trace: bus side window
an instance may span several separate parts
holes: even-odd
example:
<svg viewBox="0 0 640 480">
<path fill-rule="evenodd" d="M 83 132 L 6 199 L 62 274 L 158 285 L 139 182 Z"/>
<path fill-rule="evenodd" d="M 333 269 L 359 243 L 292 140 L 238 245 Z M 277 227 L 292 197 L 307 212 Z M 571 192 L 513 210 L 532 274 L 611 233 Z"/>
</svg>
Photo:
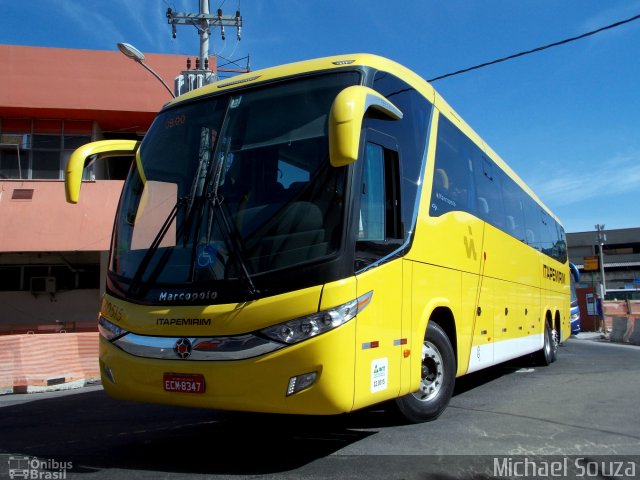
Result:
<svg viewBox="0 0 640 480">
<path fill-rule="evenodd" d="M 563 227 L 556 222 L 556 226 L 558 235 L 558 239 L 554 253 L 554 258 L 560 262 L 565 264 L 568 259 L 567 245 L 565 232 Z"/>
<path fill-rule="evenodd" d="M 538 250 L 542 249 L 541 245 L 542 233 L 542 224 L 539 213 L 540 209 L 539 205 L 523 191 L 520 193 L 524 208 L 525 226 L 526 240 L 528 245 Z"/>
<path fill-rule="evenodd" d="M 383 241 L 385 228 L 385 211 L 384 206 L 385 202 L 384 193 L 384 152 L 381 146 L 371 143 L 367 143 L 366 147 L 363 170 L 360 212 L 359 216 L 358 239 L 360 240 Z"/>
<path fill-rule="evenodd" d="M 521 241 L 526 242 L 526 234 L 524 226 L 525 222 L 524 217 L 523 205 L 521 199 L 520 188 L 510 177 L 501 172 L 503 195 L 505 214 L 505 227 L 506 232 Z"/>
<path fill-rule="evenodd" d="M 357 222 L 357 262 L 359 267 L 363 267 L 397 248 L 402 243 L 403 233 L 401 218 L 401 206 L 399 160 L 398 153 L 377 143 L 366 142 L 361 184 L 360 207 Z"/>
<path fill-rule="evenodd" d="M 405 241 L 410 240 L 409 233 L 414 230 L 417 219 L 418 205 L 417 198 L 422 187 L 421 176 L 425 165 L 426 157 L 425 152 L 427 141 L 428 124 L 434 106 L 412 87 L 402 80 L 387 72 L 379 71 L 374 75 L 373 88 L 390 101 L 404 113 L 402 120 L 390 121 L 372 115 L 365 120 L 366 127 L 386 135 L 395 142 L 396 146 L 370 138 L 368 140 L 380 143 L 386 150 L 385 154 L 391 154 L 401 159 L 401 165 L 396 170 L 399 176 L 397 183 L 400 193 L 398 200 L 400 207 L 398 211 L 400 217 L 397 221 L 399 230 Z"/>
<path fill-rule="evenodd" d="M 475 168 L 478 205 L 478 213 L 481 218 L 500 229 L 504 230 L 506 221 L 503 204 L 502 193 L 502 184 L 498 169 L 493 162 L 478 151 L 477 151 L 474 159 L 476 164 Z"/>
<path fill-rule="evenodd" d="M 397 153 L 374 143 L 366 143 L 365 159 L 363 169 L 360 214 L 358 236 L 359 240 L 382 241 L 390 239 L 401 239 L 402 235 L 399 211 L 400 201 L 398 166 Z"/>
<path fill-rule="evenodd" d="M 467 137 L 445 117 L 441 115 L 438 122 L 438 135 L 430 212 L 431 216 L 439 216 L 451 211 L 461 211 L 474 212 L 469 198 L 473 193 L 472 166 L 470 159 L 473 151 L 473 145 Z"/>
<path fill-rule="evenodd" d="M 449 183 L 448 176 L 446 172 L 443 168 L 437 168 L 434 172 L 434 189 L 438 191 L 449 191 Z"/>
</svg>

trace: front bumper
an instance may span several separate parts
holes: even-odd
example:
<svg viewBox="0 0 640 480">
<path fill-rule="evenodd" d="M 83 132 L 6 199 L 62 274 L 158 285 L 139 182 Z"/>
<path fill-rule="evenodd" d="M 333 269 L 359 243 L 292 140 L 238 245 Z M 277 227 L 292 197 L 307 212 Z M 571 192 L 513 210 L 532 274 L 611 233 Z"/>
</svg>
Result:
<svg viewBox="0 0 640 480">
<path fill-rule="evenodd" d="M 143 402 L 232 410 L 272 413 L 309 414 L 336 414 L 351 411 L 353 407 L 354 389 L 355 321 L 351 321 L 338 328 L 303 342 L 253 358 L 238 360 L 191 360 L 147 358 L 127 353 L 100 336 L 100 364 L 104 389 L 111 397 Z M 163 378 L 165 373 L 203 375 L 206 385 L 204 393 L 165 392 Z M 291 377 L 317 371 L 317 378 L 311 386 L 297 393 L 287 396 L 287 390 Z"/>
</svg>

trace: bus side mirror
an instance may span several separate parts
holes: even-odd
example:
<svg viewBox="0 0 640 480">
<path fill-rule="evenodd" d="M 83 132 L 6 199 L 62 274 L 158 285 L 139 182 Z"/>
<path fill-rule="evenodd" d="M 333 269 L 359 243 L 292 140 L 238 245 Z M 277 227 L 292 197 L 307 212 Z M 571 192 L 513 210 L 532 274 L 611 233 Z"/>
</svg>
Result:
<svg viewBox="0 0 640 480">
<path fill-rule="evenodd" d="M 579 282 L 580 278 L 580 273 L 578 268 L 575 264 L 571 263 L 570 264 L 570 272 L 573 277 L 575 282 Z"/>
<path fill-rule="evenodd" d="M 392 120 L 400 120 L 403 116 L 402 112 L 382 95 L 370 88 L 362 86 L 352 86 L 344 89 L 335 98 L 330 111 L 328 128 L 330 161 L 332 166 L 338 167 L 347 165 L 357 160 L 358 154 L 362 121 L 367 112 L 371 108 Z"/>
<path fill-rule="evenodd" d="M 103 140 L 86 144 L 80 147 L 73 152 L 67 163 L 65 174 L 65 184 L 66 202 L 75 204 L 78 202 L 83 172 L 83 169 L 95 160 L 100 160 L 114 156 L 131 155 L 135 154 L 139 142 L 132 140 Z"/>
</svg>

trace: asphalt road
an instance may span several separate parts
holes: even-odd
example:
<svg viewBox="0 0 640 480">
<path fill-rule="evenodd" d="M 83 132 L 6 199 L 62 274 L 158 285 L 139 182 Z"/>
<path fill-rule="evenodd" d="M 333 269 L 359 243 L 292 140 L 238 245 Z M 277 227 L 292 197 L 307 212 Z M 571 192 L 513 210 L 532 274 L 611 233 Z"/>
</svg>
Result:
<svg viewBox="0 0 640 480">
<path fill-rule="evenodd" d="M 389 479 L 522 477 L 524 461 L 539 478 L 555 465 L 570 478 L 580 473 L 592 478 L 640 476 L 640 348 L 582 339 L 572 339 L 559 350 L 559 360 L 548 367 L 536 367 L 526 358 L 458 379 L 455 394 L 447 411 L 435 422 L 416 425 L 406 424 L 385 405 L 337 418 L 245 414 L 145 405 L 108 399 L 99 385 L 69 392 L 0 396 L 0 478 L 7 478 L 20 459 L 38 459 L 34 467 L 39 478 L 130 479 L 235 478 L 310 478 Z"/>
</svg>

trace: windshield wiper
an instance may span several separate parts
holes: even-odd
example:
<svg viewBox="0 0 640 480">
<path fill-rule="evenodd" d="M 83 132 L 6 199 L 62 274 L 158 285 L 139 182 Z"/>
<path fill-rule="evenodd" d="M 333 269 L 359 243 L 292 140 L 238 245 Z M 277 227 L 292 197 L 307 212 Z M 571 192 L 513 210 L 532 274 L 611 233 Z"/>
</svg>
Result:
<svg viewBox="0 0 640 480">
<path fill-rule="evenodd" d="M 225 163 L 225 159 L 228 154 L 228 149 L 220 157 L 215 165 L 206 195 L 206 198 L 210 205 L 211 216 L 216 210 L 223 226 L 223 234 L 225 245 L 235 258 L 240 268 L 241 275 L 247 286 L 247 293 L 253 297 L 262 293 L 255 287 L 248 270 L 242 245 L 236 228 L 228 220 L 223 204 L 222 200 L 218 193 L 219 188 L 221 181 L 223 167 Z M 211 229 L 209 226 L 207 235 L 210 235 Z M 230 146 L 230 141 L 226 143 Z"/>
<path fill-rule="evenodd" d="M 176 235 L 176 245 L 184 237 L 184 247 L 188 241 L 188 235 L 183 234 L 190 231 L 194 216 L 194 208 L 196 201 L 202 197 L 206 184 L 206 180 L 209 174 L 211 142 L 210 128 L 202 127 L 200 137 L 200 148 L 198 154 L 198 166 L 194 176 L 188 196 L 179 199 L 166 219 L 144 256 L 135 273 L 128 290 L 128 294 L 136 294 L 141 280 L 162 240 L 165 236 L 175 218 L 180 207 L 186 206 L 185 218 Z M 171 252 L 166 251 L 149 278 L 153 279 L 159 275 Z"/>
<path fill-rule="evenodd" d="M 223 234 L 225 245 L 235 258 L 240 268 L 241 277 L 246 284 L 247 292 L 250 296 L 258 296 L 261 292 L 256 287 L 252 280 L 248 270 L 242 245 L 238 237 L 238 233 L 234 226 L 229 222 L 221 199 L 217 192 L 217 185 L 214 183 L 214 190 L 208 193 L 206 197 L 210 204 L 212 215 L 214 210 L 218 212 L 218 216 L 221 220 L 223 227 Z"/>
<path fill-rule="evenodd" d="M 189 197 L 184 197 L 178 199 L 156 235 L 137 268 L 128 288 L 128 294 L 133 295 L 139 293 L 138 288 L 141 282 L 142 278 L 148 267 L 156 251 L 159 247 L 162 241 L 166 235 L 175 219 L 180 208 L 190 203 Z M 177 235 L 176 241 L 178 241 L 182 234 L 185 228 L 181 228 Z"/>
</svg>

